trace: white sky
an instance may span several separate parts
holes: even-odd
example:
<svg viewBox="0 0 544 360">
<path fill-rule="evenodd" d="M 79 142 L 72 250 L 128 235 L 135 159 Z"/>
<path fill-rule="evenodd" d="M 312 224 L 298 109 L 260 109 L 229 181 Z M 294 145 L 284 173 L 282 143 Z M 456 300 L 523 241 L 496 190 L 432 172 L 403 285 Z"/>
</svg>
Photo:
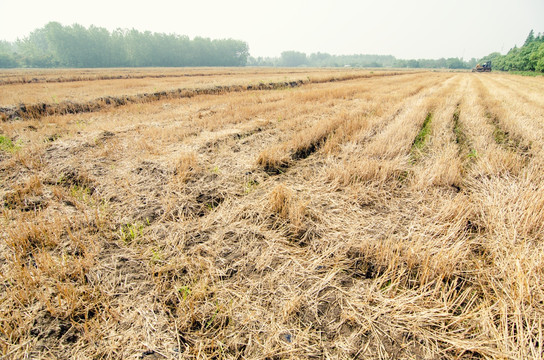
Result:
<svg viewBox="0 0 544 360">
<path fill-rule="evenodd" d="M 544 32 L 544 0 L 403 0 L 281 0 L 269 1 L 247 0 L 158 0 L 132 1 L 98 0 L 89 1 L 67 0 L 0 0 L 0 40 L 14 41 L 53 20 L 66 25 L 77 23 L 85 26 L 94 25 L 112 30 L 116 28 L 131 28 L 184 35 L 217 38 L 233 38 L 249 42 L 251 56 L 279 56 L 283 50 L 295 50 L 310 53 L 319 51 L 334 54 L 368 54 L 393 55 L 398 58 L 434 58 L 447 57 L 480 58 L 494 51 L 505 52 L 515 45 L 521 46 L 530 30 L 534 29 L 535 33 Z"/>
</svg>

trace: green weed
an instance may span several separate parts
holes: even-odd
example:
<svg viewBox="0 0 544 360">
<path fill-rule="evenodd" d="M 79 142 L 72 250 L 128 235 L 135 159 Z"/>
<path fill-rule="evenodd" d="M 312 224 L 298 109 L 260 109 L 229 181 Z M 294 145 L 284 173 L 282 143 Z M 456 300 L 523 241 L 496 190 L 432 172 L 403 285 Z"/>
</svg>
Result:
<svg viewBox="0 0 544 360">
<path fill-rule="evenodd" d="M 246 195 L 252 192 L 257 188 L 259 184 L 258 181 L 252 179 L 247 182 L 246 182 L 244 189 L 244 194 L 246 194 Z"/>
<path fill-rule="evenodd" d="M 126 224 L 122 226 L 121 226 L 119 235 L 121 240 L 126 243 L 129 244 L 133 242 L 137 239 L 143 236 L 143 233 L 144 225 L 140 223 L 136 223 L 132 224 Z"/>
<path fill-rule="evenodd" d="M 71 186 L 70 191 L 71 196 L 78 200 L 82 202 L 88 203 L 90 201 L 91 195 L 91 191 L 88 187 L 76 185 L 72 185 L 74 186 Z"/>
<path fill-rule="evenodd" d="M 210 320 L 206 323 L 206 328 L 209 328 L 213 323 L 216 317 L 219 312 L 219 308 L 217 306 L 216 309 L 213 315 Z"/>
<path fill-rule="evenodd" d="M 183 300 L 185 300 L 190 296 L 191 292 L 189 286 L 181 286 L 178 290 L 179 293 L 182 294 Z"/>
<path fill-rule="evenodd" d="M 432 113 L 428 113 L 425 119 L 419 132 L 415 138 L 413 142 L 411 150 L 412 155 L 416 160 L 419 156 L 420 152 L 424 147 L 426 143 L 427 137 L 431 131 Z"/>
<path fill-rule="evenodd" d="M 460 114 L 460 110 L 458 109 L 457 108 L 453 115 L 454 128 L 453 130 L 455 135 L 456 141 L 456 143 L 460 145 L 461 146 L 465 144 L 466 144 L 466 136 L 462 128 L 459 120 Z"/>
<path fill-rule="evenodd" d="M 18 150 L 21 147 L 18 145 L 13 143 L 11 139 L 3 135 L 0 135 L 0 150 L 12 153 Z"/>
<path fill-rule="evenodd" d="M 497 126 L 496 126 L 493 132 L 493 136 L 496 143 L 500 145 L 506 145 L 508 141 L 508 136 L 506 132 L 501 129 Z"/>
<path fill-rule="evenodd" d="M 161 263 L 163 258 L 160 252 L 161 251 L 155 251 L 153 248 L 152 251 L 152 255 L 151 262 L 154 264 Z"/>
</svg>

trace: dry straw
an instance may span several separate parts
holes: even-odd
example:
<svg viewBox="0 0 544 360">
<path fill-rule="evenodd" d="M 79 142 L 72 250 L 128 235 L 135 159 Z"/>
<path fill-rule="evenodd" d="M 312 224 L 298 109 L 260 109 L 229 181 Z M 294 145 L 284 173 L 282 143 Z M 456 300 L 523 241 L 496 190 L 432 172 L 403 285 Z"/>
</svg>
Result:
<svg viewBox="0 0 544 360">
<path fill-rule="evenodd" d="M 141 69 L 133 79 L 119 78 L 123 71 L 19 73 L 0 79 L 2 93 L 33 103 L 32 87 L 47 85 L 62 93 L 84 84 L 91 97 L 141 92 L 152 82 L 165 89 L 173 82 L 185 79 L 192 84 L 249 85 L 279 81 L 302 81 L 299 87 L 230 92 L 125 105 L 92 113 L 47 115 L 39 120 L 14 120 L 0 123 L 0 134 L 6 145 L 0 149 L 0 353 L 3 358 L 278 359 L 288 358 L 363 359 L 539 359 L 543 357 L 544 278 L 543 255 L 544 222 L 542 80 L 493 74 L 434 72 L 412 73 L 291 69 L 285 70 L 232 69 L 172 70 Z M 39 82 L 12 81 L 33 76 Z M 72 93 L 82 101 L 88 101 L 84 94 Z M 104 90 L 102 77 L 112 84 Z"/>
</svg>

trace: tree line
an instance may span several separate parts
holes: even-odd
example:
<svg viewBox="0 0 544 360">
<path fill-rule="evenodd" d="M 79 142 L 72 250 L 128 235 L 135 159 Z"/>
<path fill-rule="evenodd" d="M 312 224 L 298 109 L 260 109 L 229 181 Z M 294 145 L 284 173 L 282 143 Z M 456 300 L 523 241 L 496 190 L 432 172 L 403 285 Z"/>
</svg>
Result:
<svg viewBox="0 0 544 360">
<path fill-rule="evenodd" d="M 320 67 L 399 67 L 422 68 L 446 68 L 455 69 L 470 68 L 476 64 L 475 58 L 468 62 L 457 58 L 430 60 L 423 59 L 415 60 L 400 60 L 391 55 L 334 55 L 319 52 L 308 55 L 295 51 L 284 51 L 280 57 L 256 58 L 249 56 L 249 48 L 246 42 L 231 39 L 213 40 L 208 38 L 196 37 L 192 40 L 185 36 L 173 34 L 153 33 L 149 31 L 141 32 L 137 30 L 118 29 L 111 32 L 104 28 L 94 26 L 86 27 L 76 24 L 69 26 L 64 26 L 57 22 L 50 22 L 42 28 L 38 28 L 25 37 L 14 42 L 0 41 L 0 68 L 23 67 L 45 68 L 50 67 L 70 67 L 81 68 L 104 67 L 145 67 L 149 66 L 164 67 L 205 66 L 262 66 L 295 67 L 299 66 Z"/>
<path fill-rule="evenodd" d="M 424 59 L 412 60 L 408 60 L 398 59 L 391 55 L 333 55 L 326 53 L 313 53 L 309 55 L 302 52 L 294 51 L 283 51 L 280 57 L 250 57 L 248 61 L 248 65 L 255 66 L 275 66 L 296 67 L 300 66 L 317 67 L 366 67 L 377 68 L 381 67 L 408 68 L 435 68 L 458 69 L 470 69 L 476 65 L 477 59 L 473 59 L 466 61 L 459 58 Z"/>
<path fill-rule="evenodd" d="M 80 25 L 64 26 L 57 22 L 51 22 L 41 28 L 37 29 L 24 38 L 14 42 L 0 41 L 0 67 L 73 67 L 77 68 L 108 67 L 146 67 L 150 66 L 163 67 L 204 66 L 245 66 L 249 55 L 249 48 L 247 42 L 231 39 L 212 40 L 208 38 L 196 37 L 192 40 L 185 36 L 134 30 L 119 29 L 111 32 L 104 28 L 91 26 L 87 28 Z"/>
<path fill-rule="evenodd" d="M 215 40 L 199 37 L 192 39 L 183 35 L 143 32 L 133 29 L 118 29 L 111 32 L 104 28 L 94 26 L 86 27 L 76 24 L 69 26 L 64 26 L 57 22 L 50 22 L 42 28 L 38 28 L 25 37 L 14 42 L 0 41 L 0 68 L 21 67 L 70 67 L 81 68 L 104 67 L 146 67 L 225 66 L 326 67 L 368 67 L 469 69 L 474 67 L 478 61 L 475 57 L 467 61 L 460 58 L 422 59 L 398 59 L 391 55 L 334 55 L 319 52 L 308 55 L 297 51 L 283 51 L 280 57 L 250 57 L 248 44 L 242 40 L 227 39 Z M 494 70 L 544 72 L 544 34 L 535 35 L 532 29 L 523 45 L 520 49 L 516 46 L 505 55 L 495 52 L 483 58 L 480 62 L 491 60 Z"/>
<path fill-rule="evenodd" d="M 485 57 L 482 61 L 486 61 L 491 60 L 493 69 L 505 71 L 531 71 L 544 73 L 544 34 L 535 35 L 533 30 L 531 30 L 524 43 L 520 48 L 516 46 L 510 50 L 505 56 L 497 52 L 492 53 Z"/>
<path fill-rule="evenodd" d="M 302 52 L 294 51 L 283 51 L 280 57 L 257 57 L 259 58 L 250 57 L 248 61 L 248 65 L 255 66 L 299 67 L 297 66 L 320 67 L 341 67 L 345 66 L 362 67 L 392 67 L 396 58 L 390 55 L 334 55 L 319 52 L 308 55 Z"/>
</svg>

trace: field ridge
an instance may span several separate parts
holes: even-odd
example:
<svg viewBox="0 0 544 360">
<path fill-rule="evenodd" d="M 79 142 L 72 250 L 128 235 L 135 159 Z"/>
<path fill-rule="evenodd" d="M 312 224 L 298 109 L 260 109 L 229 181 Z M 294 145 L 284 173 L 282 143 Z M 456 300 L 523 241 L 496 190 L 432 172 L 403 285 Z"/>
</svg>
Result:
<svg viewBox="0 0 544 360">
<path fill-rule="evenodd" d="M 192 89 L 188 88 L 181 88 L 134 95 L 114 96 L 101 97 L 90 101 L 81 103 L 70 101 L 64 101 L 56 103 L 22 104 L 15 106 L 0 107 L 0 120 L 7 121 L 23 118 L 38 119 L 45 116 L 73 114 L 87 112 L 95 112 L 103 109 L 121 106 L 129 104 L 151 102 L 163 99 L 168 99 L 189 98 L 201 95 L 217 95 L 243 91 L 274 90 L 289 88 L 294 88 L 306 84 L 342 81 L 381 76 L 391 76 L 406 75 L 406 72 L 393 72 L 391 73 L 384 73 L 356 75 L 335 76 L 323 79 L 302 79 L 287 81 L 263 83 L 244 85 L 218 85 L 213 87 Z"/>
</svg>

